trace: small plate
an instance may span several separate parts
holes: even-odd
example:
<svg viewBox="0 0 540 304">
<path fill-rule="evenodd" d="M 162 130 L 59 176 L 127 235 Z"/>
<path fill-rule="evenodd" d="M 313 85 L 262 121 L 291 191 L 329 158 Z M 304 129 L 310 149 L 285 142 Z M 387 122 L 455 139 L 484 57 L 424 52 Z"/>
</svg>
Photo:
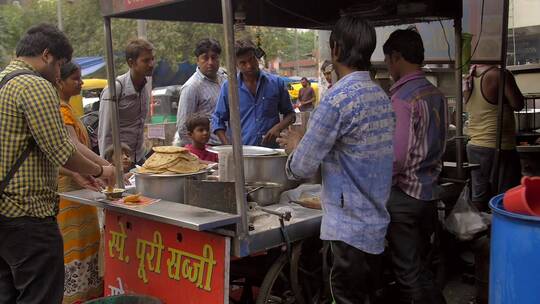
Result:
<svg viewBox="0 0 540 304">
<path fill-rule="evenodd" d="M 124 189 L 119 188 L 112 189 L 114 190 L 110 192 L 105 189 L 101 191 L 104 195 L 105 193 L 106 198 L 110 200 L 118 199 L 122 198 L 123 194 L 126 190 Z"/>
</svg>

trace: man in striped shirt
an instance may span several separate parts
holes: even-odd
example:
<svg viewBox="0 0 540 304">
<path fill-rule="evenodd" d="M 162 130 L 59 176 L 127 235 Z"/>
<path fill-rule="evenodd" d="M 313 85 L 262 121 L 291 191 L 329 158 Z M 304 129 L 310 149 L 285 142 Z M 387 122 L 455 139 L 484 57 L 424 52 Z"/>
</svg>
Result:
<svg viewBox="0 0 540 304">
<path fill-rule="evenodd" d="M 427 268 L 423 267 L 421 256 L 432 232 L 436 217 L 436 205 L 434 201 L 437 197 L 437 180 L 442 167 L 442 157 L 445 146 L 447 127 L 447 109 L 446 100 L 442 93 L 427 80 L 421 69 L 424 58 L 424 51 L 422 39 L 416 30 L 408 29 L 393 32 L 383 46 L 386 64 L 395 83 L 390 89 L 393 108 L 396 116 L 396 130 L 394 136 L 394 157 L 392 190 L 387 206 L 391 219 L 387 236 L 389 242 L 392 262 L 400 292 L 400 303 L 427 303 L 432 304 L 445 303 L 442 293 L 437 289 Z"/>
<path fill-rule="evenodd" d="M 217 101 L 221 91 L 221 87 L 227 78 L 225 71 L 220 68 L 220 64 L 221 46 L 217 40 L 210 38 L 206 38 L 198 42 L 194 52 L 197 63 L 197 68 L 195 72 L 182 87 L 178 104 L 177 121 L 177 134 L 179 138 L 179 144 L 182 146 L 193 144 L 186 126 L 187 121 L 197 116 L 206 117 L 210 119 L 216 107 Z M 210 134 L 209 145 L 220 145 L 219 138 L 214 134 Z"/>
</svg>

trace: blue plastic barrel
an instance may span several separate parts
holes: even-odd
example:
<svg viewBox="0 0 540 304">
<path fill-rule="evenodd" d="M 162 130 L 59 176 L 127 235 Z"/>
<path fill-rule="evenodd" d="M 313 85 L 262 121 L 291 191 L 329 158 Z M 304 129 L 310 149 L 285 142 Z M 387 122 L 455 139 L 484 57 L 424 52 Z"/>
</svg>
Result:
<svg viewBox="0 0 540 304">
<path fill-rule="evenodd" d="M 490 207 L 493 211 L 491 234 L 489 300 L 489 304 L 540 304 L 540 217 L 527 216 L 505 211 L 503 205 L 503 194 L 491 198 Z"/>
</svg>

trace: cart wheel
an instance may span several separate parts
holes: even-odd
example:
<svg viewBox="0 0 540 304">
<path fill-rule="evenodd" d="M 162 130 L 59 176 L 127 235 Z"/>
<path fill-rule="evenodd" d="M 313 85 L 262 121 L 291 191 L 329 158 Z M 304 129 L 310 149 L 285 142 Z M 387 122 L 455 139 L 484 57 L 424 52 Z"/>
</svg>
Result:
<svg viewBox="0 0 540 304">
<path fill-rule="evenodd" d="M 290 304 L 295 303 L 295 298 L 290 284 L 288 258 L 286 253 L 282 253 L 269 269 L 261 285 L 257 299 L 256 304 L 272 304 L 285 303 Z"/>
<path fill-rule="evenodd" d="M 320 254 L 320 246 L 311 249 L 312 242 L 299 242 L 293 245 L 290 261 L 286 252 L 281 254 L 269 269 L 260 287 L 259 294 L 257 298 L 256 304 L 275 304 L 279 303 L 296 304 L 319 303 L 316 299 L 320 298 L 319 292 L 322 290 L 322 270 L 321 266 L 322 258 Z M 311 247 L 306 248 L 306 244 Z"/>
</svg>

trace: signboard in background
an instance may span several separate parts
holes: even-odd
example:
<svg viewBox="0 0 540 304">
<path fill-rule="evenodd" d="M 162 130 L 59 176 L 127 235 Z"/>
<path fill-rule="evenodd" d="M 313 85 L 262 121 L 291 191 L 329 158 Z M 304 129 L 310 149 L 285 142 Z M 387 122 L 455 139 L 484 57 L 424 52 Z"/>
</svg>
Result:
<svg viewBox="0 0 540 304">
<path fill-rule="evenodd" d="M 106 296 L 132 293 L 157 297 L 166 303 L 181 303 L 186 304 L 209 303 L 228 303 L 228 296 L 230 239 L 219 235 L 191 230 L 152 221 L 107 210 L 105 222 L 105 237 L 104 241 L 105 265 L 104 290 Z"/>
<path fill-rule="evenodd" d="M 165 129 L 165 125 L 163 124 L 147 124 L 148 131 L 147 136 L 150 139 L 164 139 L 166 138 Z"/>
<path fill-rule="evenodd" d="M 463 7 L 462 32 L 472 34 L 471 49 L 471 53 L 474 52 L 473 61 L 501 61 L 501 55 L 500 53 L 502 36 L 503 0 L 463 0 Z M 423 39 L 425 51 L 425 58 L 426 62 L 449 61 L 449 57 L 454 61 L 455 36 L 455 32 L 453 20 L 443 20 L 427 23 L 421 23 L 405 25 L 381 27 L 376 28 L 377 36 L 377 45 L 374 53 L 372 57 L 372 62 L 384 62 L 384 56 L 382 46 L 392 32 L 398 29 L 404 29 L 410 27 L 416 27 Z"/>
<path fill-rule="evenodd" d="M 115 14 L 126 12 L 139 9 L 146 8 L 175 1 L 173 0 L 100 0 L 100 4 L 101 10 L 104 15 Z"/>
<path fill-rule="evenodd" d="M 453 60 L 454 56 L 454 34 L 453 21 L 449 20 L 443 20 L 440 22 L 422 23 L 394 26 L 378 27 L 376 28 L 377 40 L 377 45 L 371 60 L 377 62 L 383 62 L 384 60 L 383 45 L 389 37 L 391 33 L 398 29 L 406 29 L 413 26 L 419 32 L 423 39 L 425 52 L 425 62 L 442 61 L 447 62 Z M 449 59 L 449 53 L 451 57 Z"/>
</svg>

